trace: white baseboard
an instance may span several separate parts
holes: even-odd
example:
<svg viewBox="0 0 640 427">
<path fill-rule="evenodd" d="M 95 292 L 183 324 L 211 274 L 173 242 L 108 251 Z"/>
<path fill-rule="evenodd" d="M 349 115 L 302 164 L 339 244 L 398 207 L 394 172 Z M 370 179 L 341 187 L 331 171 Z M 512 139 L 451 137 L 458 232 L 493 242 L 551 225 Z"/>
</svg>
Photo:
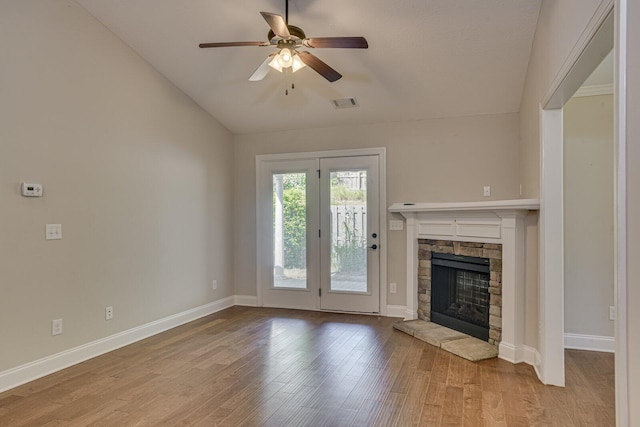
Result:
<svg viewBox="0 0 640 427">
<path fill-rule="evenodd" d="M 233 306 L 235 298 L 232 296 L 170 316 L 103 338 L 20 366 L 0 372 L 0 392 L 10 389 L 111 351 L 133 343 L 178 326 Z"/>
<path fill-rule="evenodd" d="M 501 342 L 499 346 L 499 358 L 510 362 L 515 364 L 520 363 L 526 363 L 530 365 L 535 366 L 537 349 L 524 345 L 514 346 L 507 343 Z"/>
<path fill-rule="evenodd" d="M 234 299 L 235 303 L 235 305 L 241 306 L 245 306 L 256 307 L 257 305 L 257 297 L 255 296 L 243 295 L 235 295 Z"/>
<path fill-rule="evenodd" d="M 392 305 L 387 305 L 387 309 L 386 314 L 387 317 L 396 317 L 405 318 L 406 312 L 406 306 Z"/>
<path fill-rule="evenodd" d="M 74 365 L 157 334 L 222 310 L 236 305 L 247 306 L 257 306 L 257 296 L 235 295 L 127 330 L 47 357 L 4 371 L 0 373 L 0 392 L 2 392 Z M 512 363 L 524 362 L 535 366 L 536 356 L 536 349 L 526 346 L 515 347 L 501 342 L 499 350 L 499 357 Z M 588 348 L 586 344 L 579 347 L 566 347 L 571 348 L 590 349 L 598 351 L 613 351 L 614 345 L 613 338 L 565 334 L 565 344 L 568 336 L 581 338 L 583 343 L 592 343 Z M 405 306 L 387 305 L 387 317 L 402 317 L 409 320 L 415 318 L 415 314 L 407 311 Z M 610 350 L 602 347 L 612 348 Z"/>
<path fill-rule="evenodd" d="M 542 366 L 541 357 L 539 351 L 534 349 L 534 362 L 533 366 L 537 376 L 540 381 L 544 383 L 543 380 Z"/>
<path fill-rule="evenodd" d="M 537 354 L 537 350 L 535 348 L 527 346 L 522 346 L 522 360 L 523 362 L 535 367 L 536 363 Z"/>
<path fill-rule="evenodd" d="M 566 349 L 572 349 L 613 353 L 615 350 L 615 341 L 614 337 L 565 333 L 564 336 L 564 344 Z"/>
</svg>

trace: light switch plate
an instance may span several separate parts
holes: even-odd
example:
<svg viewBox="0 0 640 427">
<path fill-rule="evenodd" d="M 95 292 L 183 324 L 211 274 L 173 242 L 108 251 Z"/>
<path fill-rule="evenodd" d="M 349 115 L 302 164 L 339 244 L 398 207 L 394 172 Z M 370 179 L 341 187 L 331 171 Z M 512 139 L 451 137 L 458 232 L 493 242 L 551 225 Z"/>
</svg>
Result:
<svg viewBox="0 0 640 427">
<path fill-rule="evenodd" d="M 61 224 L 46 224 L 46 240 L 49 240 L 62 239 L 62 228 Z"/>
<path fill-rule="evenodd" d="M 389 230 L 398 231 L 404 230 L 403 229 L 403 224 L 404 224 L 402 220 L 390 220 L 389 223 Z"/>
<path fill-rule="evenodd" d="M 483 189 L 483 194 L 486 198 L 487 197 L 491 196 L 491 187 L 489 186 L 484 186 Z"/>
</svg>

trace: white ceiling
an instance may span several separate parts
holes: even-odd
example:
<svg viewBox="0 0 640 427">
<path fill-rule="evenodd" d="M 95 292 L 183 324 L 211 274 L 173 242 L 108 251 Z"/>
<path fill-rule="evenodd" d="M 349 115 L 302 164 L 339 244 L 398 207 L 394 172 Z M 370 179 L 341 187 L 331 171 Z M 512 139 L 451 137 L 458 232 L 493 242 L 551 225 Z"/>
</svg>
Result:
<svg viewBox="0 0 640 427">
<path fill-rule="evenodd" d="M 80 4 L 170 80 L 234 133 L 245 133 L 362 123 L 512 112 L 518 111 L 541 0 L 321 0 L 290 0 L 289 23 L 303 28 L 308 37 L 345 36 L 365 36 L 370 44 L 368 50 L 316 49 L 312 52 L 344 76 L 340 81 L 329 83 L 308 67 L 294 74 L 296 89 L 285 96 L 284 75 L 272 70 L 262 82 L 249 82 L 248 78 L 274 47 L 249 47 L 198 49 L 199 42 L 266 41 L 269 27 L 258 12 L 265 11 L 284 15 L 284 0 L 225 1 L 197 0 L 77 0 Z M 360 108 L 335 110 L 330 99 L 356 96 Z"/>
</svg>

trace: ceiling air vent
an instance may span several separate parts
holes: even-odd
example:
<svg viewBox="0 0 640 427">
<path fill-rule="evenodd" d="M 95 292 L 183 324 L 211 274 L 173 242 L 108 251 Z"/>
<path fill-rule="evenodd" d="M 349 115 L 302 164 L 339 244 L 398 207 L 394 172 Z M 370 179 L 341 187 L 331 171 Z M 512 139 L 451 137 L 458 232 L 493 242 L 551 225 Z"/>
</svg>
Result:
<svg viewBox="0 0 640 427">
<path fill-rule="evenodd" d="M 335 99 L 331 101 L 334 107 L 337 109 L 349 108 L 358 107 L 359 105 L 356 99 L 354 98 L 343 98 L 339 99 Z"/>
</svg>

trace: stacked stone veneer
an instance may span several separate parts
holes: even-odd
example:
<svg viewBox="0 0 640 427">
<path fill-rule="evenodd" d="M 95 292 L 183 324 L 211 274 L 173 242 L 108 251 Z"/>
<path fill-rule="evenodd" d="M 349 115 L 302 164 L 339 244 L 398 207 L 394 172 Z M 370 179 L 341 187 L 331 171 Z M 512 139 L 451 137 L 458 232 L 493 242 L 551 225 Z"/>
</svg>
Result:
<svg viewBox="0 0 640 427">
<path fill-rule="evenodd" d="M 430 322 L 431 304 L 431 256 L 433 252 L 486 258 L 490 259 L 490 285 L 489 289 L 490 297 L 489 320 L 489 343 L 497 346 L 501 342 L 502 322 L 502 245 L 498 244 L 419 239 L 418 266 L 418 318 Z"/>
</svg>

